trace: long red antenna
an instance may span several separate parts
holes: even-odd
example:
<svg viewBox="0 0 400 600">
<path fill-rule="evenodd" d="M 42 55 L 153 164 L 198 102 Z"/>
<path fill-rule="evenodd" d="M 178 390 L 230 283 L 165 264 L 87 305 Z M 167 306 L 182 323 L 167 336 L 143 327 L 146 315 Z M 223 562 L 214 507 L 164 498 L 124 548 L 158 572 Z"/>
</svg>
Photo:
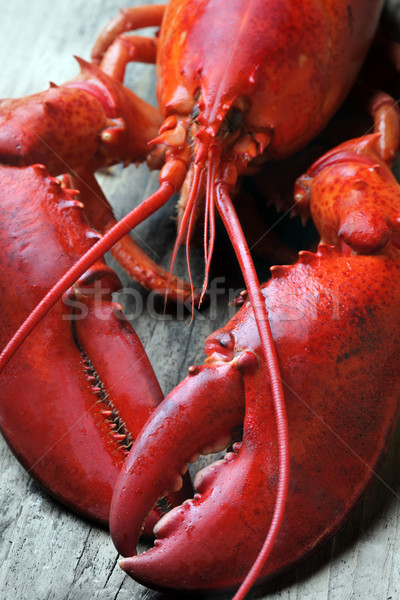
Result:
<svg viewBox="0 0 400 600">
<path fill-rule="evenodd" d="M 244 278 L 251 305 L 253 309 L 259 333 L 264 357 L 270 379 L 273 403 L 276 417 L 279 453 L 279 477 L 277 493 L 272 521 L 265 541 L 252 567 L 232 600 L 243 600 L 249 590 L 255 582 L 272 549 L 282 523 L 287 498 L 289 482 L 289 452 L 288 429 L 285 402 L 279 366 L 265 303 L 254 266 L 245 237 L 226 187 L 223 183 L 218 183 L 216 193 L 216 205 L 233 246 L 236 255 Z"/>
<path fill-rule="evenodd" d="M 29 315 L 5 347 L 0 356 L 0 372 L 2 371 L 19 347 L 35 327 L 60 298 L 83 274 L 91 265 L 108 251 L 111 247 L 131 230 L 155 212 L 166 203 L 176 190 L 171 183 L 163 182 L 158 190 L 129 213 L 111 229 L 87 252 L 77 262 L 53 287 Z"/>
</svg>

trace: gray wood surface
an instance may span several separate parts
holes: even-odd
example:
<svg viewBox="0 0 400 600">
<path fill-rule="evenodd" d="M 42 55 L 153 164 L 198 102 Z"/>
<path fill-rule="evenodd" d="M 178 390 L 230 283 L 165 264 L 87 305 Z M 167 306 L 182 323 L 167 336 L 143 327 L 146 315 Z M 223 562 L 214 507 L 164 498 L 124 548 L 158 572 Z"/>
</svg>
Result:
<svg viewBox="0 0 400 600">
<path fill-rule="evenodd" d="M 173 597 L 143 588 L 124 575 L 117 565 L 117 554 L 107 532 L 73 515 L 46 495 L 19 465 L 4 441 L 0 438 L 0 598 L 7 600 L 83 600 L 89 598 L 100 600 L 166 600 Z M 395 599 L 400 597 L 399 508 L 400 480 L 398 474 L 400 450 L 397 436 L 380 474 L 366 498 L 340 533 L 313 558 L 285 577 L 252 592 L 248 598 L 303 600 Z M 50 81 L 61 83 L 78 73 L 73 54 L 89 59 L 91 45 L 101 28 L 119 9 L 118 0 L 68 0 L 14 0 L 10 2 L 3 0 L 1 4 L 0 33 L 0 97 L 17 97 L 45 89 Z M 187 365 L 202 362 L 204 337 L 228 319 L 227 296 L 200 315 L 196 314 L 192 327 L 188 315 L 177 319 L 153 313 L 151 295 L 140 292 L 146 311 L 134 310 L 125 297 L 124 301 L 134 318 L 134 325 L 145 345 L 164 391 L 168 393 L 186 374 Z M 119 167 L 100 179 L 119 216 L 157 186 L 157 174 L 132 166 L 123 171 Z M 136 231 L 135 235 L 154 256 L 167 267 L 175 231 L 172 204 Z M 129 81 L 138 93 L 149 98 L 154 97 L 154 68 L 142 65 L 132 65 L 129 69 Z M 138 294 L 140 289 L 121 274 L 125 285 L 134 291 L 127 295 Z M 194 252 L 195 271 L 200 272 L 201 257 Z M 184 273 L 184 256 L 178 259 L 177 272 Z M 227 283 L 232 289 L 241 284 L 232 278 Z M 399 3 L 395 1 L 390 4 L 399 12 Z"/>
</svg>

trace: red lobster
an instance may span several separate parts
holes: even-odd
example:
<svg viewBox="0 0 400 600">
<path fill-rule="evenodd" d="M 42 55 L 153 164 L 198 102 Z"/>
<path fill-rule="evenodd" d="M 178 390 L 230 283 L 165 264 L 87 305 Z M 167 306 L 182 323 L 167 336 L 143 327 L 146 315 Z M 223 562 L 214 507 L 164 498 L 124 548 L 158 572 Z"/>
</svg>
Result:
<svg viewBox="0 0 400 600">
<path fill-rule="evenodd" d="M 157 166 L 159 160 L 149 155 L 148 142 L 157 135 L 161 120 L 158 110 L 142 100 L 115 77 L 111 77 L 101 68 L 77 58 L 81 71 L 78 76 L 60 86 L 53 84 L 46 91 L 23 98 L 2 100 L 0 104 L 0 161 L 6 164 L 20 166 L 37 163 L 45 164 L 50 174 L 54 176 L 66 173 L 74 176 L 65 178 L 68 185 L 73 183 L 81 194 L 87 221 L 103 234 L 116 223 L 112 210 L 94 176 L 93 172 L 121 161 L 126 165 L 146 159 Z M 190 293 L 188 286 L 181 280 L 173 278 L 149 258 L 129 236 L 125 236 L 113 247 L 113 254 L 126 270 L 146 288 L 156 290 L 164 289 L 168 282 L 171 300 L 186 299 Z"/>
<path fill-rule="evenodd" d="M 10 365 L 0 383 L 0 422 L 2 433 L 25 468 L 53 495 L 78 513 L 107 525 L 112 493 L 120 468 L 137 434 L 162 398 L 162 393 L 143 347 L 130 324 L 123 316 L 120 305 L 111 302 L 111 293 L 121 287 L 116 273 L 101 260 L 96 262 L 68 293 L 65 303 L 60 301 L 34 331 Z M 3 346 L 15 329 L 57 279 L 100 237 L 84 222 L 82 204 L 74 198 L 75 190 L 62 189 L 60 181 L 49 176 L 43 165 L 28 167 L 0 166 L 1 221 L 0 234 L 2 251 L 0 284 L 3 320 L 1 339 Z M 9 279 L 10 270 L 13 274 L 13 286 Z M 151 531 L 156 515 L 151 518 Z"/>
<path fill-rule="evenodd" d="M 400 255 L 391 238 L 391 230 L 400 231 L 400 187 L 377 153 L 377 135 L 343 144 L 318 160 L 298 183 L 297 200 L 310 203 L 311 212 L 321 226 L 322 242 L 316 254 L 301 252 L 296 265 L 271 267 L 272 280 L 262 287 L 277 351 L 285 393 L 290 443 L 290 483 L 284 517 L 269 558 L 264 564 L 255 561 L 271 525 L 279 475 L 279 452 L 272 397 L 266 379 L 262 348 L 249 300 L 227 325 L 206 339 L 206 366 L 190 368 L 188 377 L 164 400 L 136 442 L 117 482 L 111 512 L 111 532 L 119 552 L 125 556 L 135 555 L 135 545 L 143 520 L 154 502 L 186 462 L 204 446 L 232 436 L 244 419 L 243 441 L 235 444 L 223 459 L 195 475 L 195 497 L 172 511 L 155 526 L 157 539 L 151 551 L 120 561 L 121 566 L 142 584 L 164 590 L 218 590 L 238 586 L 254 564 L 258 564 L 250 583 L 273 577 L 296 564 L 338 530 L 371 481 L 395 425 L 400 408 L 399 361 Z M 340 252 L 339 245 L 352 252 Z"/>
<path fill-rule="evenodd" d="M 364 20 L 365 3 L 353 2 L 351 17 L 346 11 L 347 19 L 346 32 L 353 28 L 355 22 L 357 29 L 357 60 L 345 72 L 343 66 L 356 49 L 340 29 L 332 44 L 334 57 L 319 78 L 314 77 L 321 67 L 321 61 L 309 67 L 308 48 L 300 54 L 296 40 L 300 33 L 295 15 L 301 8 L 296 2 L 291 5 L 293 43 L 287 51 L 292 61 L 290 71 L 293 75 L 293 63 L 303 68 L 306 81 L 318 83 L 316 96 L 318 108 L 300 132 L 294 127 L 301 121 L 295 118 L 287 128 L 285 121 L 274 120 L 274 112 L 263 121 L 260 117 L 260 98 L 265 97 L 264 80 L 259 73 L 266 69 L 265 80 L 272 85 L 282 49 L 287 43 L 267 49 L 273 59 L 266 65 L 265 54 L 258 55 L 248 71 L 245 64 L 236 70 L 232 80 L 217 72 L 212 76 L 209 62 L 196 44 L 205 39 L 205 34 L 215 35 L 214 29 L 209 26 L 216 21 L 213 11 L 218 9 L 217 3 L 209 3 L 205 18 L 202 13 L 205 3 L 198 3 L 199 11 L 186 12 L 186 19 L 194 13 L 197 19 L 186 24 L 193 34 L 185 36 L 181 45 L 176 44 L 175 64 L 180 64 L 186 52 L 186 38 L 190 38 L 196 49 L 193 55 L 200 58 L 201 63 L 193 64 L 193 60 L 189 60 L 187 73 L 183 73 L 183 82 L 188 87 L 179 90 L 180 94 L 171 93 L 168 83 L 177 81 L 163 61 L 171 44 L 169 36 L 173 22 L 179 29 L 181 13 L 173 14 L 177 3 L 173 2 L 160 39 L 161 99 L 167 119 L 156 142 L 168 148 L 166 164 L 162 171 L 160 192 L 137 212 L 132 222 L 136 223 L 167 200 L 175 188 L 180 186 L 186 176 L 185 190 L 191 190 L 183 197 L 185 208 L 182 218 L 177 244 L 186 236 L 190 239 L 197 210 L 196 206 L 202 195 L 203 183 L 206 189 L 206 216 L 205 239 L 207 248 L 209 228 L 210 239 L 206 256 L 207 272 L 209 267 L 214 238 L 214 204 L 217 206 L 232 238 L 242 266 L 246 265 L 249 272 L 244 274 L 261 337 L 262 354 L 267 361 L 274 391 L 275 410 L 282 415 L 279 429 L 281 462 L 280 489 L 275 529 L 270 537 L 271 541 L 276 537 L 283 514 L 287 473 L 284 462 L 288 460 L 284 430 L 281 393 L 277 387 L 279 377 L 268 330 L 265 325 L 264 301 L 258 290 L 258 283 L 246 250 L 246 246 L 232 209 L 228 194 L 236 181 L 238 175 L 245 171 L 249 161 L 263 155 L 282 157 L 301 146 L 321 128 L 346 94 L 355 76 L 372 35 L 373 26 L 368 19 Z M 260 25 L 264 20 L 254 18 L 264 8 L 281 34 L 285 23 L 285 6 L 274 14 L 272 4 L 252 2 L 243 14 L 237 13 L 243 43 L 247 41 L 247 49 L 252 50 L 251 38 L 240 20 L 244 16 L 248 23 Z M 309 15 L 310 21 L 322 23 L 327 16 L 338 18 L 336 13 L 330 13 L 328 3 L 323 10 L 317 7 Z M 188 135 L 193 137 L 193 166 L 189 166 L 192 159 L 185 142 Z M 380 8 L 376 3 L 367 6 L 377 17 Z M 317 35 L 308 41 L 318 49 L 320 41 Z M 347 6 L 336 4 L 335 10 L 348 10 Z M 271 40 L 280 41 L 272 27 Z M 213 81 L 224 82 L 225 87 L 212 85 Z M 212 39 L 215 48 L 220 49 L 223 45 Z M 341 86 L 336 84 L 335 77 L 340 73 Z M 284 90 L 283 97 L 291 96 L 291 91 Z M 301 107 L 302 94 L 296 105 Z M 208 179 L 204 183 L 206 165 Z M 249 85 L 250 99 L 246 98 Z M 281 77 L 284 82 L 291 78 Z M 253 113 L 257 116 L 258 122 L 254 120 Z"/>
</svg>

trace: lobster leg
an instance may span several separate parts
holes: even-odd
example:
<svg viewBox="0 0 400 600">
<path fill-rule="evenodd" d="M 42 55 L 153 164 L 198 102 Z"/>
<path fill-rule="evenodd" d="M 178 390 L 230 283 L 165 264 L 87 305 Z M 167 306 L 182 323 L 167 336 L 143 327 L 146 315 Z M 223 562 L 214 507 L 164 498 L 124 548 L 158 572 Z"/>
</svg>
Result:
<svg viewBox="0 0 400 600">
<path fill-rule="evenodd" d="M 192 290 L 189 284 L 183 280 L 172 275 L 149 257 L 128 233 L 111 248 L 112 255 L 132 278 L 140 283 L 144 288 L 153 290 L 163 296 L 168 289 L 168 299 L 174 302 L 184 302 L 192 298 Z M 72 186 L 80 191 L 80 198 L 84 204 L 84 211 L 90 225 L 104 235 L 117 224 L 113 211 L 94 175 L 92 169 L 84 167 L 77 171 L 76 176 L 70 180 Z M 198 301 L 199 295 L 194 293 L 194 301 Z"/>
<path fill-rule="evenodd" d="M 99 64 L 103 58 L 105 52 L 118 36 L 128 31 L 136 30 L 142 28 L 156 26 L 160 26 L 161 24 L 165 9 L 165 5 L 151 5 L 147 6 L 133 7 L 122 9 L 118 15 L 104 27 L 96 41 L 92 51 L 92 61 Z"/>
<path fill-rule="evenodd" d="M 398 153 L 400 145 L 400 113 L 397 102 L 390 96 L 382 91 L 377 91 L 371 97 L 368 108 L 374 120 L 375 126 L 374 131 L 380 134 L 379 143 L 379 152 L 381 157 L 387 164 L 392 165 Z"/>
<path fill-rule="evenodd" d="M 141 36 L 133 36 L 121 35 L 115 39 L 102 58 L 100 65 L 102 70 L 119 81 L 124 82 L 125 74 L 127 64 L 132 61 L 144 63 L 155 64 L 157 52 L 157 39 L 153 38 L 148 38 Z"/>
</svg>

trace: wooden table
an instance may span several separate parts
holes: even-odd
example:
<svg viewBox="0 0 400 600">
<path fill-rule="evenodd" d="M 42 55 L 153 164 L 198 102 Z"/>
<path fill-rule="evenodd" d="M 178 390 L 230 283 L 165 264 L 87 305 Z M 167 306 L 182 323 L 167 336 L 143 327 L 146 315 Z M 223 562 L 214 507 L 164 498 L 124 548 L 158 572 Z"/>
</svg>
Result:
<svg viewBox="0 0 400 600">
<path fill-rule="evenodd" d="M 0 495 L 0 598 L 7 600 L 107 600 L 166 600 L 173 597 L 145 589 L 126 576 L 118 567 L 117 554 L 107 532 L 76 517 L 47 496 L 19 465 L 4 441 L 0 439 L 1 482 Z M 400 447 L 398 442 L 393 447 L 372 489 L 351 520 L 338 535 L 313 558 L 285 577 L 250 593 L 249 598 L 304 600 L 394 599 L 400 597 L 399 508 L 400 481 L 398 474 Z M 119 9 L 117 0 L 71 0 L 64 2 L 57 0 L 3 0 L 0 23 L 0 97 L 21 96 L 47 88 L 49 81 L 61 83 L 78 73 L 73 54 L 89 59 L 91 44 L 103 26 Z M 177 319 L 152 314 L 151 296 L 140 291 L 147 309 L 135 316 L 134 325 L 144 343 L 163 389 L 169 392 L 186 374 L 187 365 L 202 362 L 204 338 L 228 319 L 227 295 L 200 316 L 196 313 L 193 325 L 189 326 L 190 314 Z M 104 189 L 119 216 L 157 186 L 157 174 L 132 166 L 127 169 L 115 168 L 111 174 L 101 176 Z M 175 231 L 172 205 L 136 231 L 135 236 L 167 267 Z M 139 94 L 148 98 L 154 97 L 154 67 L 133 64 L 129 69 L 129 81 Z M 201 276 L 201 253 L 194 252 L 195 272 Z M 139 294 L 140 288 L 121 273 L 124 284 Z M 184 273 L 184 256 L 177 262 L 177 272 Z M 240 287 L 240 281 L 228 278 L 227 287 Z M 391 5 L 399 11 L 399 1 L 395 0 Z"/>
</svg>

